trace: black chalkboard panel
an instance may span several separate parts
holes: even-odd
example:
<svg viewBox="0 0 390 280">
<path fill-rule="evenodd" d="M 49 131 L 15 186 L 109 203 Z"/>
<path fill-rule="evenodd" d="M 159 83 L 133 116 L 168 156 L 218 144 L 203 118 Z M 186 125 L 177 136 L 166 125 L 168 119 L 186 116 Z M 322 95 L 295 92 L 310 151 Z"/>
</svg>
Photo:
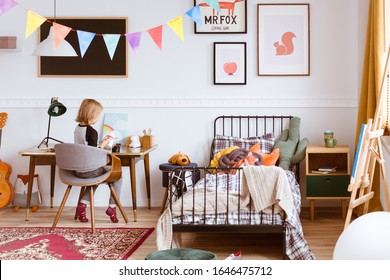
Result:
<svg viewBox="0 0 390 280">
<path fill-rule="evenodd" d="M 124 35 L 127 33 L 127 18 L 56 18 L 56 22 L 71 28 L 73 30 L 67 35 L 66 39 L 78 53 L 79 57 L 39 57 L 39 77 L 59 76 L 68 77 L 127 77 L 127 41 Z M 96 34 L 83 58 L 81 58 L 79 44 L 77 36 L 77 30 L 92 32 Z M 102 34 L 121 34 L 115 54 L 112 61 L 104 41 Z M 39 32 L 39 42 L 43 41 L 48 35 L 53 19 L 47 18 L 50 22 L 47 21 L 41 25 Z"/>
</svg>

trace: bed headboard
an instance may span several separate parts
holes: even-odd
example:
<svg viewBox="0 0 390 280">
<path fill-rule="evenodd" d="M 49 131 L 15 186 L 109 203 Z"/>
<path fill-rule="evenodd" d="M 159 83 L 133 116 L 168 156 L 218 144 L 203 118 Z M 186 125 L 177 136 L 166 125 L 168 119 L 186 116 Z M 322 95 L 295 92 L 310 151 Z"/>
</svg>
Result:
<svg viewBox="0 0 390 280">
<path fill-rule="evenodd" d="M 221 116 L 217 117 L 214 121 L 214 132 L 213 136 L 220 135 L 240 137 L 245 137 L 258 136 L 263 135 L 267 133 L 274 132 L 276 137 L 285 129 L 289 128 L 289 123 L 293 116 L 274 115 L 270 116 L 265 115 L 261 116 L 247 116 L 233 115 L 231 116 Z"/>
<path fill-rule="evenodd" d="M 245 138 L 257 136 L 262 136 L 270 133 L 274 134 L 275 139 L 277 140 L 282 131 L 289 128 L 290 121 L 294 116 L 274 115 L 264 115 L 260 116 L 254 115 L 243 116 L 239 115 L 234 115 L 228 116 L 222 115 L 224 116 L 218 116 L 214 121 L 214 125 L 213 138 L 215 139 L 217 135 L 220 135 L 232 137 Z M 216 146 L 214 139 L 210 149 L 210 160 L 213 159 Z M 294 168 L 299 179 L 299 165 L 294 167 Z"/>
</svg>

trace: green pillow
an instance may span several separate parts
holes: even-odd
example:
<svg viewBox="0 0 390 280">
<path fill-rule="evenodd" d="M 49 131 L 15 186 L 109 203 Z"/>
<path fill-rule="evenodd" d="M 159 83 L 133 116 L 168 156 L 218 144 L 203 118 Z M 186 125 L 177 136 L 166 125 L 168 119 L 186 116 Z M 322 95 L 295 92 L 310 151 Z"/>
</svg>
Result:
<svg viewBox="0 0 390 280">
<path fill-rule="evenodd" d="M 275 144 L 274 149 L 279 148 L 280 152 L 279 161 L 279 167 L 280 167 L 286 170 L 290 170 L 291 162 L 292 164 L 292 159 L 296 151 L 299 140 L 300 122 L 300 118 L 296 117 L 293 117 L 290 122 L 289 130 L 284 130 Z M 288 132 L 288 136 L 286 140 L 287 131 Z"/>
</svg>

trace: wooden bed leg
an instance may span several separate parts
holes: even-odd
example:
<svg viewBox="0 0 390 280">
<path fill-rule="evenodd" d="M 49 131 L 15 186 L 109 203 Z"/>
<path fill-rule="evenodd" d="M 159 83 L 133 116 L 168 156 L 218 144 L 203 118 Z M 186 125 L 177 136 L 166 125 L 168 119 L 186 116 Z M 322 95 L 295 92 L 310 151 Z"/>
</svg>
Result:
<svg viewBox="0 0 390 280">
<path fill-rule="evenodd" d="M 310 200 L 310 217 L 311 221 L 314 221 L 315 209 L 315 200 L 311 199 L 313 200 Z"/>
<path fill-rule="evenodd" d="M 173 233 L 173 237 L 172 244 L 175 244 L 177 248 L 181 248 L 182 246 L 182 240 L 181 233 L 179 232 L 175 232 L 177 233 Z"/>
</svg>

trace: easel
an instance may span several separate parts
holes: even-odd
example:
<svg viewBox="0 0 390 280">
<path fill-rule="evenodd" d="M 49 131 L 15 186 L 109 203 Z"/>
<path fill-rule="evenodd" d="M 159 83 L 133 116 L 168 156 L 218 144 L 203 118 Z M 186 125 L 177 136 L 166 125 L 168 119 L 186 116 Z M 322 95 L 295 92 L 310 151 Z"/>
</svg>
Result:
<svg viewBox="0 0 390 280">
<path fill-rule="evenodd" d="M 376 164 L 377 162 L 379 165 L 381 174 L 383 189 L 387 210 L 390 211 L 390 201 L 384 163 L 381 143 L 380 138 L 384 132 L 382 128 L 382 119 L 379 115 L 383 96 L 383 89 L 386 78 L 390 52 L 390 46 L 387 54 L 387 58 L 380 91 L 381 95 L 376 110 L 374 119 L 369 119 L 367 124 L 362 125 L 358 145 L 356 152 L 354 165 L 350 183 L 348 187 L 348 191 L 351 192 L 351 196 L 344 227 L 345 229 L 347 227 L 351 220 L 353 209 L 364 203 L 363 214 L 367 214 L 368 210 L 369 200 L 374 197 L 374 193 L 372 190 L 372 185 Z"/>
</svg>

